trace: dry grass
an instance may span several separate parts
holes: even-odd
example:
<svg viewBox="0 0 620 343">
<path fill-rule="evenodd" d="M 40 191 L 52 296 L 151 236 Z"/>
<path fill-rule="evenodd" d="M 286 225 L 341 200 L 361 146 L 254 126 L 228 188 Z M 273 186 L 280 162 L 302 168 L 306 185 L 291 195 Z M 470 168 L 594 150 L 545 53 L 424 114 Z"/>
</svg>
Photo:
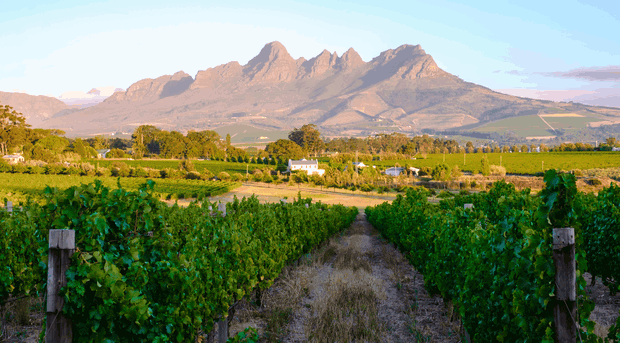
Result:
<svg viewBox="0 0 620 343">
<path fill-rule="evenodd" d="M 362 341 L 381 342 L 381 336 L 385 329 L 385 325 L 379 321 L 377 303 L 381 297 L 386 297 L 382 294 L 380 282 L 374 278 L 366 271 L 362 269 L 355 272 L 349 269 L 335 271 L 331 274 L 323 292 L 311 306 L 313 310 L 306 327 L 306 335 L 310 342 L 353 342 Z"/>
<path fill-rule="evenodd" d="M 42 298 L 35 297 L 33 298 L 25 298 L 10 302 L 2 306 L 0 313 L 1 318 L 0 325 L 0 342 L 37 342 L 42 329 L 42 322 L 45 316 Z"/>
<path fill-rule="evenodd" d="M 609 289 L 603 284 L 601 279 L 598 276 L 595 283 L 596 284 L 592 285 L 592 276 L 588 273 L 583 273 L 587 283 L 586 291 L 590 298 L 595 303 L 595 307 L 590 316 L 590 319 L 596 323 L 595 330 L 595 334 L 600 337 L 606 337 L 610 328 L 616 321 L 619 315 L 620 307 L 620 292 L 613 296 L 609 295 Z"/>
</svg>

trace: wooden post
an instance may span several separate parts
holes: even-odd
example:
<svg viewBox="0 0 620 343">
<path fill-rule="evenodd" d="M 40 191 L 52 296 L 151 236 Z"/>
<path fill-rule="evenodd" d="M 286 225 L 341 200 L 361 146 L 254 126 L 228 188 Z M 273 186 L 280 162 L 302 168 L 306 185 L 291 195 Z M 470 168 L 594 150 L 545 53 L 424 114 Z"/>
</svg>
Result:
<svg viewBox="0 0 620 343">
<path fill-rule="evenodd" d="M 218 206 L 218 211 L 222 213 L 222 217 L 225 217 L 226 215 L 226 204 L 224 203 L 219 203 Z"/>
<path fill-rule="evenodd" d="M 556 298 L 554 310 L 555 332 L 557 342 L 576 342 L 576 332 L 577 328 L 576 321 L 577 316 L 576 295 L 576 272 L 575 249 L 575 241 L 574 228 L 553 228 L 553 258 L 556 272 L 555 274 Z"/>
<path fill-rule="evenodd" d="M 306 202 L 305 207 L 308 208 L 309 208 L 309 206 Z"/>
<path fill-rule="evenodd" d="M 7 206 L 6 208 L 7 212 L 11 213 L 13 210 L 13 205 L 11 201 L 7 201 Z"/>
<path fill-rule="evenodd" d="M 288 204 L 287 203 L 287 200 L 285 199 L 281 199 L 281 203 L 284 205 Z"/>
<path fill-rule="evenodd" d="M 63 315 L 62 311 L 64 304 L 64 298 L 58 295 L 61 288 L 67 286 L 66 272 L 70 265 L 70 258 L 75 251 L 75 230 L 63 230 L 53 229 L 49 231 L 48 275 L 47 284 L 47 298 L 46 343 L 72 343 L 72 325 L 70 320 Z"/>
<path fill-rule="evenodd" d="M 468 204 L 464 204 L 464 209 L 473 209 L 473 204 L 469 203 Z"/>
</svg>

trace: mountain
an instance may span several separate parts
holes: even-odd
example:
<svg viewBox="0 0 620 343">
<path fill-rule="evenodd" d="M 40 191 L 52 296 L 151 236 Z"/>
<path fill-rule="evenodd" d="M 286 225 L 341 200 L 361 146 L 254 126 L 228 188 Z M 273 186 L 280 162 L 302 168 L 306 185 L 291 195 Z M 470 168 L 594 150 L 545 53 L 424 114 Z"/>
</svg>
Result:
<svg viewBox="0 0 620 343">
<path fill-rule="evenodd" d="M 47 96 L 35 96 L 23 93 L 5 92 L 0 92 L 0 105 L 10 105 L 14 110 L 23 114 L 27 118 L 27 123 L 37 127 L 41 126 L 44 121 L 51 118 L 56 114 L 62 111 L 70 110 L 71 106 L 70 106 L 55 98 Z"/>
<path fill-rule="evenodd" d="M 58 98 L 58 99 L 67 104 L 81 109 L 92 106 L 102 102 L 114 93 L 120 91 L 124 91 L 123 89 L 110 86 L 106 87 L 93 88 L 86 93 L 81 91 L 71 91 L 62 93 Z"/>
<path fill-rule="evenodd" d="M 138 125 L 148 124 L 169 130 L 209 129 L 236 123 L 274 129 L 290 129 L 308 123 L 315 123 L 327 133 L 349 135 L 363 135 L 384 130 L 406 132 L 419 132 L 426 128 L 441 130 L 475 126 L 509 117 L 559 112 L 589 113 L 611 122 L 620 118 L 620 109 L 591 107 L 578 104 L 561 104 L 548 101 L 523 98 L 499 93 L 484 87 L 464 81 L 438 67 L 433 58 L 418 45 L 404 45 L 384 52 L 366 63 L 352 47 L 341 56 L 325 50 L 309 60 L 292 58 L 280 42 L 272 42 L 265 45 L 257 55 L 244 65 L 234 61 L 198 72 L 194 78 L 183 71 L 153 79 L 144 79 L 133 84 L 125 91 L 118 91 L 99 104 L 71 113 L 67 112 L 44 121 L 41 125 L 48 128 L 60 128 L 71 134 L 94 134 L 121 130 L 130 131 Z"/>
</svg>

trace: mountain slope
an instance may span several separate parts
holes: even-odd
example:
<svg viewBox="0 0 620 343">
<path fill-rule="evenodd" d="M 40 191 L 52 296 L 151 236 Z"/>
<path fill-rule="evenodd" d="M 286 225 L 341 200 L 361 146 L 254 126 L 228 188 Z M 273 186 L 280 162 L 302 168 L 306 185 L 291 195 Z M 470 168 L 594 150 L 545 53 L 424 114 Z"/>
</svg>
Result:
<svg viewBox="0 0 620 343">
<path fill-rule="evenodd" d="M 42 122 L 50 118 L 55 114 L 61 111 L 70 109 L 70 106 L 55 98 L 46 96 L 35 96 L 23 93 L 3 92 L 0 91 L 0 105 L 10 105 L 14 110 L 23 114 L 27 118 L 27 123 L 35 126 L 40 126 Z"/>
<path fill-rule="evenodd" d="M 41 125 L 51 128 L 60 128 L 75 134 L 91 134 L 117 130 L 130 131 L 138 125 L 149 124 L 168 130 L 206 129 L 234 123 L 249 124 L 265 128 L 288 129 L 308 123 L 317 124 L 327 132 L 368 134 L 383 127 L 395 127 L 404 132 L 418 132 L 423 128 L 445 129 L 487 122 L 517 115 L 554 112 L 561 105 L 548 101 L 528 99 L 498 93 L 484 87 L 464 81 L 439 68 L 431 56 L 418 45 L 403 45 L 383 52 L 369 62 L 364 62 L 356 51 L 351 48 L 341 56 L 325 50 L 309 60 L 292 58 L 283 45 L 277 41 L 265 45 L 258 54 L 245 65 L 233 62 L 197 72 L 195 79 L 181 71 L 174 74 L 138 81 L 123 92 L 117 92 L 98 105 L 45 120 Z M 563 111 L 588 111 L 609 117 L 620 116 L 620 109 L 601 109 L 581 105 L 561 104 Z"/>
</svg>

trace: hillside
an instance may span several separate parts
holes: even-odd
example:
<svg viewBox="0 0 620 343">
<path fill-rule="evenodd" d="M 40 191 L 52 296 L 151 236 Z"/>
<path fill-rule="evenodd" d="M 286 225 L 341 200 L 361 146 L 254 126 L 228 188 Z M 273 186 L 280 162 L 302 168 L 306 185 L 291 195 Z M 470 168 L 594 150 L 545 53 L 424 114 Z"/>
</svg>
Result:
<svg viewBox="0 0 620 343">
<path fill-rule="evenodd" d="M 476 126 L 510 117 L 561 112 L 596 114 L 598 121 L 613 122 L 620 118 L 620 109 L 606 109 L 578 104 L 563 104 L 560 110 L 558 103 L 516 97 L 495 92 L 482 86 L 467 82 L 439 68 L 431 56 L 418 45 L 403 45 L 383 52 L 369 62 L 364 62 L 352 47 L 341 56 L 325 50 L 311 59 L 293 59 L 280 42 L 271 42 L 245 65 L 233 62 L 198 72 L 195 77 L 181 71 L 153 79 L 140 80 L 129 87 L 126 91 L 116 92 L 100 104 L 77 111 L 67 111 L 44 121 L 41 125 L 47 128 L 61 128 L 71 135 L 104 133 L 118 130 L 129 131 L 139 125 L 148 124 L 169 130 L 209 129 L 234 124 L 247 124 L 265 129 L 284 130 L 310 123 L 318 125 L 326 134 L 363 135 L 383 131 L 419 132 L 428 128 L 441 130 Z"/>
<path fill-rule="evenodd" d="M 55 98 L 46 96 L 35 96 L 23 93 L 3 92 L 0 91 L 0 105 L 10 105 L 16 111 L 24 114 L 27 120 L 27 122 L 35 127 L 41 126 L 42 122 L 50 118 L 57 113 L 68 110 L 72 107 Z"/>
</svg>

